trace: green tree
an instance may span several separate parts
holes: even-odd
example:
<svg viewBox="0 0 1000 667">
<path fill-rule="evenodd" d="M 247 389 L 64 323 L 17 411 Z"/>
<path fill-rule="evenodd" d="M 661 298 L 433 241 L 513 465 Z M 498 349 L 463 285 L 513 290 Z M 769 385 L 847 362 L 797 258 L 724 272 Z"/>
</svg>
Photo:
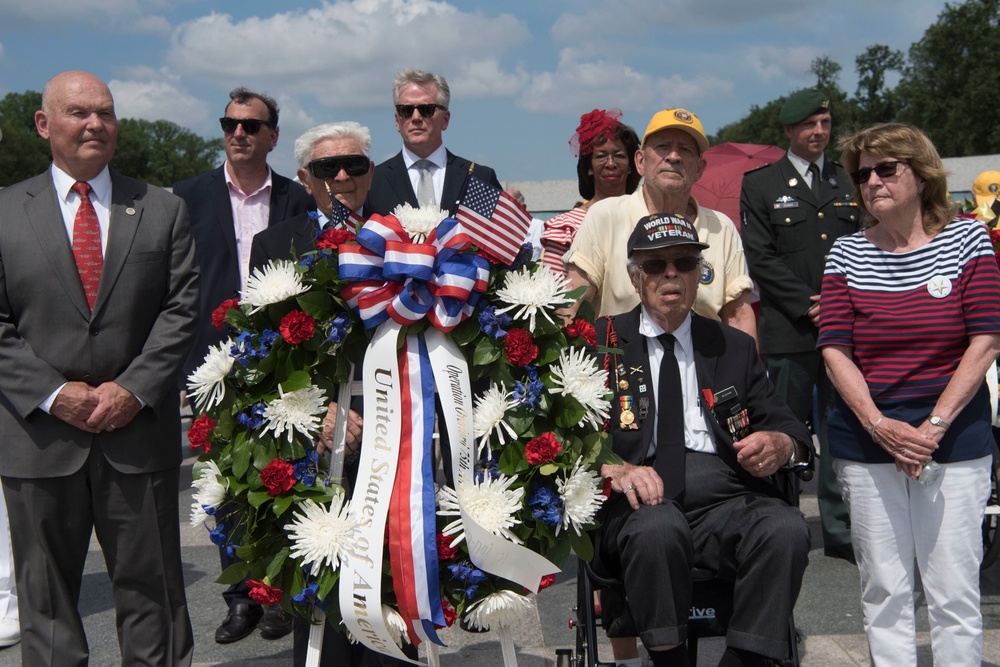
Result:
<svg viewBox="0 0 1000 667">
<path fill-rule="evenodd" d="M 898 103 L 895 91 L 887 87 L 886 78 L 889 72 L 902 72 L 905 64 L 904 54 L 879 43 L 869 47 L 855 59 L 858 82 L 855 98 L 857 121 L 860 125 L 865 125 L 896 120 L 898 112 Z"/>
<path fill-rule="evenodd" d="M 711 140 L 712 143 L 730 142 L 772 145 L 787 147 L 788 143 L 779 120 L 780 110 L 787 98 L 782 97 L 767 103 L 763 107 L 755 105 L 751 106 L 748 115 L 736 122 L 723 126 Z"/>
<path fill-rule="evenodd" d="M 48 143 L 39 136 L 35 128 L 34 113 L 41 107 L 41 93 L 34 91 L 27 91 L 23 93 L 9 93 L 0 100 L 0 131 L 2 135 L 0 142 L 0 186 L 9 185 L 41 172 L 47 167 L 51 160 Z"/>
<path fill-rule="evenodd" d="M 943 156 L 959 156 L 1000 153 L 1000 107 L 997 103 L 998 77 L 1000 70 L 1000 0 L 969 0 L 960 4 L 948 4 L 924 35 L 909 51 L 909 63 L 896 90 L 900 106 L 900 116 L 925 130 Z"/>
<path fill-rule="evenodd" d="M 205 139 L 174 123 L 164 120 L 150 121 L 142 119 L 120 119 L 118 146 L 112 165 L 117 171 L 156 185 L 169 186 L 179 180 L 204 172 L 216 166 L 219 155 L 223 148 L 222 139 Z"/>
</svg>

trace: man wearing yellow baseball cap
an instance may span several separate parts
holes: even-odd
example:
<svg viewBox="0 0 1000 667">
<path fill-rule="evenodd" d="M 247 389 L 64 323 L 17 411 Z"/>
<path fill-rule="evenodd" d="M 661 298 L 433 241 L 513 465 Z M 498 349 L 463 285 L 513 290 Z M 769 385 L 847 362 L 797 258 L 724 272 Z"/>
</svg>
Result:
<svg viewBox="0 0 1000 667">
<path fill-rule="evenodd" d="M 638 219 L 656 213 L 670 213 L 684 216 L 693 222 L 700 238 L 711 246 L 702 254 L 704 262 L 694 311 L 708 318 L 728 324 L 756 337 L 756 323 L 749 301 L 752 288 L 740 237 L 733 222 L 723 213 L 701 207 L 691 194 L 691 188 L 701 176 L 706 164 L 702 155 L 709 145 L 701 122 L 694 113 L 682 108 L 669 108 L 656 113 L 648 124 L 635 160 L 637 170 L 644 179 L 642 186 L 630 195 L 608 198 L 591 206 L 564 258 L 572 284 L 589 288 L 583 298 L 592 302 L 600 315 L 616 315 L 630 310 L 638 304 L 638 297 L 625 269 L 627 263 L 626 242 Z"/>
<path fill-rule="evenodd" d="M 972 190 L 977 208 L 985 204 L 992 205 L 993 201 L 1000 195 L 1000 171 L 988 170 L 979 174 L 973 183 Z"/>
</svg>

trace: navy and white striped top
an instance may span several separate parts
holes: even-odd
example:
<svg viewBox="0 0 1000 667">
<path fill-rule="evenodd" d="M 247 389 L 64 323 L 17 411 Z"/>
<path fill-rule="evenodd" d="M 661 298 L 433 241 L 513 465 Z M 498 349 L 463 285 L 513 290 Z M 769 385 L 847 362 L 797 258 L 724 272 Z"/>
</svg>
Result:
<svg viewBox="0 0 1000 667">
<path fill-rule="evenodd" d="M 967 347 L 970 335 L 1000 333 L 1000 271 L 984 224 L 976 220 L 954 220 L 927 244 L 910 252 L 890 253 L 875 247 L 861 232 L 840 238 L 833 247 L 827 261 L 822 288 L 822 318 L 817 346 L 846 346 L 853 349 L 854 360 L 865 379 L 874 402 L 886 416 L 916 424 L 926 418 L 953 375 Z M 984 388 L 949 428 L 934 458 L 943 462 L 976 458 L 992 453 L 992 438 L 989 427 L 988 396 Z M 835 457 L 874 462 L 891 462 L 891 457 L 876 445 L 848 408 L 838 399 L 831 416 L 830 447 Z"/>
</svg>

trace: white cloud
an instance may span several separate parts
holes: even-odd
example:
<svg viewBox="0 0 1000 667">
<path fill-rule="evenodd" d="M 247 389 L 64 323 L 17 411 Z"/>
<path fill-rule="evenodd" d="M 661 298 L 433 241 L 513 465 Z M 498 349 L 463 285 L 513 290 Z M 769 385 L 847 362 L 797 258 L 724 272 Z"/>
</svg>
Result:
<svg viewBox="0 0 1000 667">
<path fill-rule="evenodd" d="M 169 74 L 166 70 L 156 70 L 146 67 L 136 67 L 127 71 L 127 80 L 113 79 L 107 83 L 115 99 L 116 113 L 121 118 L 140 118 L 150 120 L 165 119 L 187 128 L 198 127 L 208 122 L 210 115 L 209 104 L 189 94 L 183 87 L 178 76 Z"/>
<path fill-rule="evenodd" d="M 792 82 L 800 81 L 804 84 L 814 82 L 815 78 L 810 69 L 813 60 L 824 54 L 818 49 L 810 46 L 792 47 L 786 48 L 768 45 L 750 48 L 746 55 L 746 62 L 758 76 L 761 80 L 768 81 L 785 79 Z"/>
<path fill-rule="evenodd" d="M 150 16 L 145 16 L 144 1 L 136 0 L 35 0 L 28 2 L 21 0 L 0 0 L 0 14 L 3 18 L 5 27 L 38 26 L 51 27 L 59 25 L 66 26 L 83 25 L 89 27 L 127 26 L 133 31 L 163 30 L 166 19 Z"/>
<path fill-rule="evenodd" d="M 579 113 L 580 109 L 599 107 L 617 107 L 623 109 L 638 109 L 669 106 L 683 106 L 696 107 L 698 102 L 707 99 L 717 100 L 729 96 L 733 88 L 732 83 L 709 74 L 698 74 L 688 78 L 677 75 L 662 77 L 639 71 L 618 60 L 603 59 L 587 60 L 578 49 L 563 49 L 560 54 L 558 68 L 554 71 L 534 75 L 518 100 L 518 106 L 530 111 L 550 113 Z"/>
<path fill-rule="evenodd" d="M 288 95 L 311 95 L 321 103 L 337 109 L 388 106 L 391 93 L 391 79 L 398 70 L 413 66 L 444 74 L 454 86 L 454 97 L 465 99 L 509 94 L 520 84 L 523 74 L 502 72 L 498 59 L 530 36 L 522 21 L 506 14 L 493 17 L 462 11 L 450 4 L 431 0 L 338 0 L 310 10 L 294 10 L 269 16 L 235 20 L 228 14 L 211 14 L 179 25 L 173 36 L 166 60 L 183 76 L 217 82 L 225 88 L 251 81 L 253 86 Z"/>
</svg>

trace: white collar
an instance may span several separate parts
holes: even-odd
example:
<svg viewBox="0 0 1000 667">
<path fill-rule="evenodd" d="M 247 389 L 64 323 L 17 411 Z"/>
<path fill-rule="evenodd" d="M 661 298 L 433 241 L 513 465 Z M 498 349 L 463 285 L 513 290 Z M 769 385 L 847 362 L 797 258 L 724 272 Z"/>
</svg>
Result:
<svg viewBox="0 0 1000 667">
<path fill-rule="evenodd" d="M 441 169 L 445 169 L 447 162 L 447 151 L 443 144 L 425 158 L 421 158 L 404 146 L 402 152 L 404 163 L 407 169 L 411 168 L 415 162 L 421 159 L 427 159 L 435 166 Z"/>
<path fill-rule="evenodd" d="M 110 199 L 111 183 L 109 169 L 106 165 L 103 170 L 96 176 L 88 181 L 94 195 L 94 199 L 103 204 L 106 208 L 110 208 Z M 53 183 L 58 195 L 64 202 L 68 201 L 73 185 L 78 181 L 53 163 L 51 169 Z"/>
</svg>

